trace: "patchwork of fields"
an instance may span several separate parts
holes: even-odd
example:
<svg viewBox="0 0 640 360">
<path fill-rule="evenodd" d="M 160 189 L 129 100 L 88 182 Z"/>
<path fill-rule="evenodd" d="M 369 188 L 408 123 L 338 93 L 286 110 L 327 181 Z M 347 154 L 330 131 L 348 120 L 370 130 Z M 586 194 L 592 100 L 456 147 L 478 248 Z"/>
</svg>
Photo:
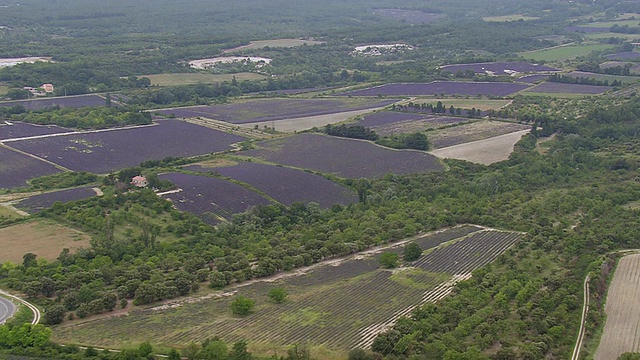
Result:
<svg viewBox="0 0 640 360">
<path fill-rule="evenodd" d="M 453 284 L 470 276 L 471 271 L 492 261 L 521 238 L 523 234 L 481 229 L 473 226 L 464 226 L 424 236 L 415 241 L 424 249 L 433 249 L 410 266 L 392 271 L 377 268 L 381 249 L 374 250 L 302 269 L 278 279 L 251 282 L 239 285 L 218 296 L 179 301 L 155 308 L 130 312 L 127 317 L 115 317 L 59 328 L 55 335 L 58 340 L 111 347 L 115 343 L 134 344 L 152 338 L 155 345 L 184 347 L 191 342 L 217 336 L 228 342 L 245 338 L 253 348 L 280 349 L 289 344 L 302 342 L 311 346 L 321 345 L 328 350 L 342 355 L 352 347 L 369 345 L 378 333 L 394 323 L 397 318 L 408 313 L 417 305 L 437 301 L 451 292 Z M 257 304 L 255 313 L 243 318 L 232 317 L 227 308 L 234 295 L 242 295 L 254 299 Z M 284 287 L 290 294 L 285 303 L 279 305 L 269 302 L 266 295 L 273 287 Z M 394 247 L 393 252 L 400 252 L 402 247 Z"/>
</svg>

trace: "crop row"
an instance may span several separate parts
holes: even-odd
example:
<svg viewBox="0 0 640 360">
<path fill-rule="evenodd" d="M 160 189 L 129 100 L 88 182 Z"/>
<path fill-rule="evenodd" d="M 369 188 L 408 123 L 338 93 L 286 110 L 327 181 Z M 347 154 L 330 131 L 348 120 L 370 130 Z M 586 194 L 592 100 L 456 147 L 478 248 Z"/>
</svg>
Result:
<svg viewBox="0 0 640 360">
<path fill-rule="evenodd" d="M 338 95 L 363 96 L 415 96 L 440 94 L 453 95 L 470 95 L 501 96 L 499 97 L 507 96 L 527 88 L 527 85 L 514 83 L 488 82 L 465 82 L 443 81 L 436 81 L 429 83 L 393 83 L 365 89 L 352 91 L 340 94 Z"/>
<path fill-rule="evenodd" d="M 78 187 L 80 188 L 75 188 L 41 194 L 32 196 L 16 204 L 15 207 L 32 214 L 37 213 L 42 210 L 50 207 L 56 202 L 68 202 L 86 199 L 96 195 L 96 192 L 90 187 Z"/>
</svg>

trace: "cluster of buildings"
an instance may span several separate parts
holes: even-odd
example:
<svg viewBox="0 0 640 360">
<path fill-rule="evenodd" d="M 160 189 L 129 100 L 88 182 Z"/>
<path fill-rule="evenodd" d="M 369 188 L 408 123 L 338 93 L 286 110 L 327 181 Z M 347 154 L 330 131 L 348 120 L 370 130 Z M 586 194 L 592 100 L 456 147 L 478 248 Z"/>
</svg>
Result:
<svg viewBox="0 0 640 360">
<path fill-rule="evenodd" d="M 45 96 L 49 94 L 54 92 L 54 86 L 51 84 L 44 84 L 37 88 L 29 87 L 23 87 L 24 90 L 28 90 L 34 97 L 37 96 Z"/>
</svg>

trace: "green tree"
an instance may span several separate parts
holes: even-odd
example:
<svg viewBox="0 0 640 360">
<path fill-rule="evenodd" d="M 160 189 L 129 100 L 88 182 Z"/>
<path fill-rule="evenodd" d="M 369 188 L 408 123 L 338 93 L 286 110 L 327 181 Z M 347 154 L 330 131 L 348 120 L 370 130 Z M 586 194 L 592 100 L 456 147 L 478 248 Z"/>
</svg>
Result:
<svg viewBox="0 0 640 360">
<path fill-rule="evenodd" d="M 48 308 L 47 308 L 45 313 L 44 318 L 47 324 L 52 325 L 58 324 L 62 322 L 66 313 L 66 309 L 61 305 L 54 305 Z"/>
<path fill-rule="evenodd" d="M 274 302 L 278 304 L 283 303 L 288 295 L 287 291 L 283 288 L 279 287 L 278 288 L 274 288 L 269 291 L 268 295 L 270 299 Z"/>
<path fill-rule="evenodd" d="M 243 340 L 238 340 L 240 341 L 235 342 L 229 355 L 231 360 L 250 360 L 251 358 L 251 353 L 248 352 L 247 347 L 247 342 Z"/>
<path fill-rule="evenodd" d="M 251 299 L 247 298 L 243 296 L 238 296 L 232 301 L 231 305 L 231 310 L 234 315 L 239 316 L 246 316 L 252 313 L 255 305 L 255 302 Z"/>
<path fill-rule="evenodd" d="M 405 261 L 411 262 L 416 260 L 421 257 L 422 251 L 422 250 L 418 244 L 414 242 L 410 242 L 404 246 L 403 257 Z"/>
<path fill-rule="evenodd" d="M 399 258 L 398 254 L 391 252 L 386 252 L 382 254 L 381 255 L 379 261 L 381 265 L 385 268 L 389 269 L 397 267 Z"/>
</svg>

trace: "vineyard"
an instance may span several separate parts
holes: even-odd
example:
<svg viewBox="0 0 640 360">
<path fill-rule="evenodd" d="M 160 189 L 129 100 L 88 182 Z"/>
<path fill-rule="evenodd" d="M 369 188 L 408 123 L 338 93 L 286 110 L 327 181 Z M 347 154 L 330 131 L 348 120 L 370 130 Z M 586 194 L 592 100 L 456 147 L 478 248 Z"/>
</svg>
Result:
<svg viewBox="0 0 640 360">
<path fill-rule="evenodd" d="M 380 249 L 374 250 L 329 263 L 275 280 L 241 284 L 218 296 L 173 303 L 150 309 L 131 312 L 127 317 L 116 317 L 60 328 L 56 335 L 62 341 L 73 340 L 81 343 L 108 346 L 122 342 L 131 344 L 153 338 L 159 345 L 183 347 L 194 341 L 198 341 L 217 336 L 227 341 L 246 340 L 254 347 L 278 348 L 295 343 L 324 347 L 332 351 L 342 352 L 356 346 L 369 347 L 378 333 L 390 327 L 398 318 L 409 314 L 415 306 L 428 302 L 435 302 L 447 296 L 458 281 L 469 278 L 473 270 L 490 262 L 521 238 L 522 234 L 464 226 L 424 236 L 415 241 L 427 252 L 411 266 L 390 270 L 380 269 L 378 263 Z M 242 318 L 232 317 L 228 309 L 235 295 L 248 296 L 256 301 L 255 314 Z M 267 292 L 274 287 L 284 287 L 290 295 L 284 304 L 277 305 L 269 302 Z M 402 246 L 395 246 L 390 251 L 401 252 Z"/>
</svg>

